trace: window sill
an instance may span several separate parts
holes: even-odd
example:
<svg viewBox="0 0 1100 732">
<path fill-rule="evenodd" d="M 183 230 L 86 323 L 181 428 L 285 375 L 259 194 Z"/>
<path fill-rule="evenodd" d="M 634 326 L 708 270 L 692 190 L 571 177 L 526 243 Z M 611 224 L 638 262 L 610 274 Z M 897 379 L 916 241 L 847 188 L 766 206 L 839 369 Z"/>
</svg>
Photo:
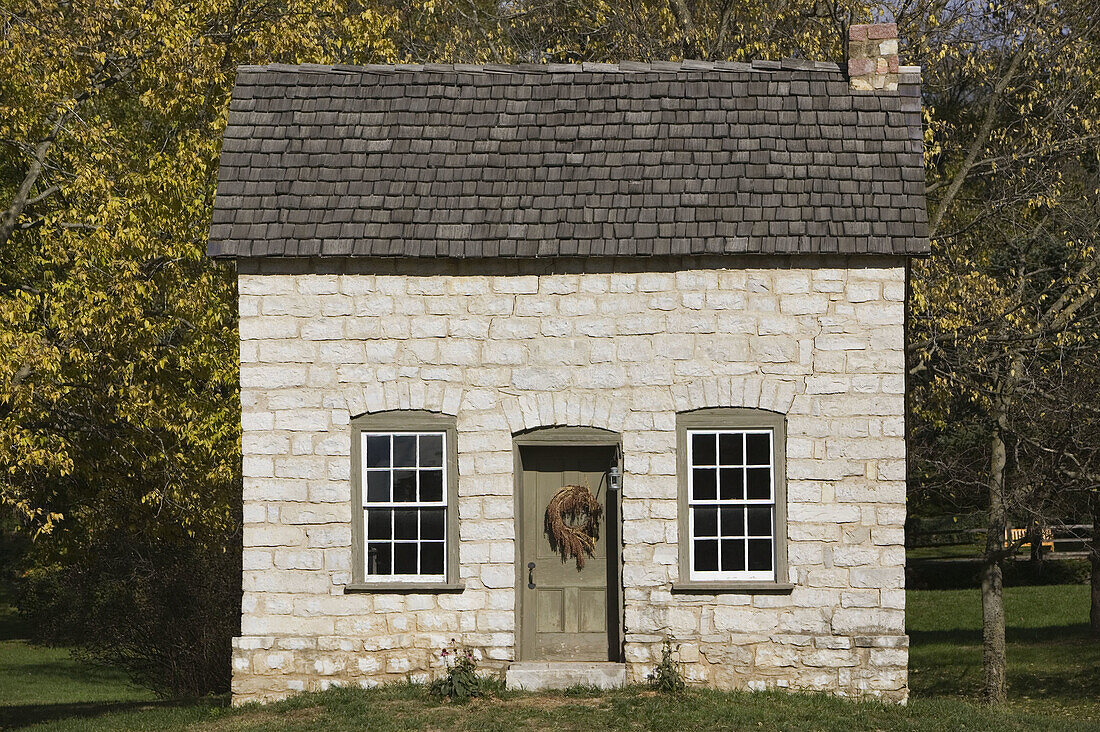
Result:
<svg viewBox="0 0 1100 732">
<path fill-rule="evenodd" d="M 429 594 L 462 593 L 465 588 L 464 583 L 432 582 L 389 582 L 383 583 L 377 582 L 371 583 L 350 583 L 344 587 L 344 594 L 355 594 L 368 593 L 381 594 L 385 593 L 394 594 Z"/>
<path fill-rule="evenodd" d="M 749 593 L 762 594 L 783 594 L 790 593 L 794 588 L 795 584 L 770 581 L 688 581 L 672 583 L 672 593 L 697 594 L 745 594 Z"/>
</svg>

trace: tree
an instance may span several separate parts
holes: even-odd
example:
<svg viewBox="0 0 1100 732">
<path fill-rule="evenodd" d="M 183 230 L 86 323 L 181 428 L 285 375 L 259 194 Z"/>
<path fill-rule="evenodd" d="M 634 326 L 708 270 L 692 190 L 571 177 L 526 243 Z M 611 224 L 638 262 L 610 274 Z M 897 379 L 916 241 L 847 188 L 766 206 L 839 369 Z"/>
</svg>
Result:
<svg viewBox="0 0 1100 732">
<path fill-rule="evenodd" d="M 993 704 L 1006 697 L 1002 561 L 1017 548 L 1004 542 L 1010 516 L 1032 516 L 1046 508 L 1034 481 L 1022 480 L 1026 468 L 1013 460 L 1013 447 L 1036 434 L 1032 400 L 1035 386 L 1058 364 L 1087 355 L 1096 339 L 1095 298 L 1098 185 L 1095 143 L 1100 114 L 1096 101 L 1096 12 L 1091 3 L 1008 2 L 983 6 L 981 15 L 969 16 L 971 6 L 940 5 L 898 18 L 932 75 L 926 87 L 928 193 L 934 256 L 914 266 L 912 336 L 913 403 L 929 447 L 940 447 L 964 434 L 984 440 L 987 463 L 970 478 L 984 483 L 987 526 L 982 576 L 984 695 Z"/>
<path fill-rule="evenodd" d="M 1033 480 L 1040 489 L 1044 503 L 1053 504 L 1051 514 L 1070 517 L 1075 524 L 1092 523 L 1092 533 L 1086 540 L 1091 567 L 1090 627 L 1093 634 L 1100 637 L 1100 380 L 1100 355 L 1093 341 L 1092 347 L 1073 354 L 1070 358 L 1056 357 L 1024 397 L 1024 412 L 1038 417 L 1028 430 L 1021 433 L 1020 448 L 1025 463 L 1032 467 Z"/>
<path fill-rule="evenodd" d="M 211 264 L 204 250 L 229 91 L 238 61 L 315 59 L 390 60 L 384 14 L 321 3 L 199 3 L 19 2 L 0 5 L 0 141 L 0 463 L 0 502 L 13 511 L 23 532 L 35 538 L 27 564 L 23 607 L 39 620 L 33 625 L 44 637 L 75 642 L 100 658 L 120 663 L 163 694 L 193 694 L 226 688 L 229 644 L 240 616 L 240 480 L 234 277 L 230 269 Z"/>
<path fill-rule="evenodd" d="M 163 659 L 179 657 L 184 645 L 169 649 L 131 631 L 131 645 L 108 650 L 99 640 L 127 632 L 125 621 L 82 591 L 92 576 L 117 587 L 116 598 L 134 600 L 157 585 L 132 574 L 153 552 L 205 550 L 210 565 L 235 564 L 237 441 L 231 276 L 208 265 L 203 256 L 204 220 L 217 152 L 206 140 L 217 114 L 177 104 L 163 92 L 169 83 L 187 84 L 178 53 L 200 34 L 185 35 L 167 7 L 120 8 L 110 3 L 5 4 L 0 52 L 3 156 L 0 160 L 0 247 L 0 458 L 6 469 L 0 481 L 0 501 L 13 509 L 25 533 L 35 537 L 27 577 L 36 617 L 78 601 L 80 612 L 62 636 L 101 650 L 107 657 L 125 662 L 139 643 L 151 644 Z M 197 579 L 196 596 L 229 591 L 225 574 L 187 574 Z M 147 680 L 162 690 L 182 682 L 165 665 L 159 676 Z M 227 655 L 228 637 L 214 644 Z M 32 626 L 45 633 L 49 623 Z"/>
</svg>

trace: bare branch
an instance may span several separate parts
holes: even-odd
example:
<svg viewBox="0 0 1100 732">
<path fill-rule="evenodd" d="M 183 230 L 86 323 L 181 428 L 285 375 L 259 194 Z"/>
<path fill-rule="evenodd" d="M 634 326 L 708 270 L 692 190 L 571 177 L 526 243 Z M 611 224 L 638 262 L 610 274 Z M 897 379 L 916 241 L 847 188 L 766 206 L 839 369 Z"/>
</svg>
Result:
<svg viewBox="0 0 1100 732">
<path fill-rule="evenodd" d="M 987 142 L 994 125 L 996 114 L 1005 91 L 1013 80 L 1026 54 L 1026 44 L 1021 43 L 1012 57 L 1008 67 L 995 86 L 986 105 L 982 122 L 966 156 L 932 215 L 929 227 L 930 235 L 935 236 L 947 211 L 958 195 L 970 171 L 978 160 L 979 155 Z"/>
</svg>

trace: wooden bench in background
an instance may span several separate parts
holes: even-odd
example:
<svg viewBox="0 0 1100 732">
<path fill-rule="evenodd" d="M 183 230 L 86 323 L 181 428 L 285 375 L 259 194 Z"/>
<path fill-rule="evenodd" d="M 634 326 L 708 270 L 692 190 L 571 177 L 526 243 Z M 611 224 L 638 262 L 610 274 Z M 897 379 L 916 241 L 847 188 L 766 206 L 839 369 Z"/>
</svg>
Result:
<svg viewBox="0 0 1100 732">
<path fill-rule="evenodd" d="M 1028 537 L 1030 530 L 1025 528 L 1011 528 L 1006 530 L 1006 535 L 1004 543 L 1005 548 L 1020 540 Z M 1053 532 L 1051 528 L 1043 528 L 1041 532 L 1041 540 L 1040 544 L 1041 548 L 1046 548 L 1053 552 L 1054 550 L 1054 543 Z M 1019 546 L 1021 547 L 1026 546 L 1030 547 L 1030 542 L 1026 541 Z"/>
</svg>

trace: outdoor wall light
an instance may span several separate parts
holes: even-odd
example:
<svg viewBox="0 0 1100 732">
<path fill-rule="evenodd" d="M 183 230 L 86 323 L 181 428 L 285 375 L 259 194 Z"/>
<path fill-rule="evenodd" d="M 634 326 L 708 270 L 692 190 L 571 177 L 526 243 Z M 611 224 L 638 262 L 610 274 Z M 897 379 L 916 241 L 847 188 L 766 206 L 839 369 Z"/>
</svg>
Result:
<svg viewBox="0 0 1100 732">
<path fill-rule="evenodd" d="M 613 465 L 608 472 L 608 491 L 618 491 L 620 487 L 621 475 L 618 465 Z"/>
</svg>

